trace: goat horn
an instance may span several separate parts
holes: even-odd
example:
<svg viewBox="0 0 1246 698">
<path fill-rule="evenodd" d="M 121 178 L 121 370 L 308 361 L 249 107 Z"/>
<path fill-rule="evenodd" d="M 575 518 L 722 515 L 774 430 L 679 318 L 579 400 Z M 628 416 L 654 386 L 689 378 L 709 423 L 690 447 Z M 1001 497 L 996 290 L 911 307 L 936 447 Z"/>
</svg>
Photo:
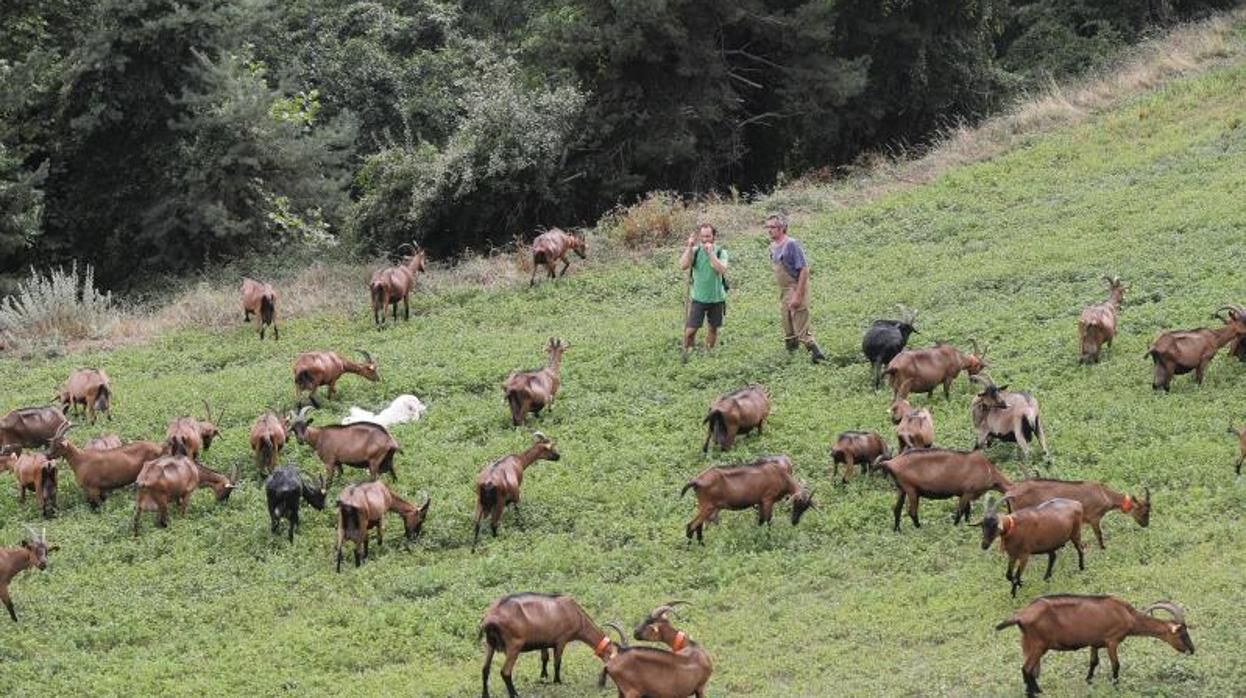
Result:
<svg viewBox="0 0 1246 698">
<path fill-rule="evenodd" d="M 372 356 L 369 352 L 361 348 L 357 348 L 356 351 L 357 351 L 364 356 L 366 362 L 370 364 L 375 364 L 375 361 Z"/>
<path fill-rule="evenodd" d="M 23 523 L 23 527 L 26 528 L 30 535 L 32 541 L 39 541 L 39 536 L 38 532 L 28 525 L 24 524 Z"/>
<path fill-rule="evenodd" d="M 540 431 L 534 431 L 533 434 L 533 438 L 535 442 L 549 442 L 549 438 Z"/>
<path fill-rule="evenodd" d="M 1184 625 L 1185 621 L 1183 611 L 1174 603 L 1167 601 L 1161 601 L 1152 604 L 1144 608 L 1142 612 L 1148 615 L 1152 615 L 1155 610 L 1164 610 L 1171 614 L 1177 623 Z"/>
<path fill-rule="evenodd" d="M 978 345 L 975 339 L 971 339 L 970 342 L 972 349 L 974 355 L 980 355 L 980 352 L 978 348 Z"/>
<path fill-rule="evenodd" d="M 301 408 L 296 417 L 297 420 L 305 420 L 307 412 L 314 408 L 309 405 Z"/>
<path fill-rule="evenodd" d="M 420 507 L 421 511 L 427 511 L 427 510 L 431 503 L 431 497 L 427 492 L 422 490 L 421 492 L 424 501 Z"/>
<path fill-rule="evenodd" d="M 619 646 L 625 648 L 629 646 L 626 643 L 626 633 L 615 621 L 608 621 L 604 626 L 615 630 L 618 634 L 620 639 Z"/>
<path fill-rule="evenodd" d="M 212 420 L 212 412 L 209 404 L 205 399 L 201 399 L 201 402 L 205 408 L 207 419 L 210 423 Z"/>
</svg>

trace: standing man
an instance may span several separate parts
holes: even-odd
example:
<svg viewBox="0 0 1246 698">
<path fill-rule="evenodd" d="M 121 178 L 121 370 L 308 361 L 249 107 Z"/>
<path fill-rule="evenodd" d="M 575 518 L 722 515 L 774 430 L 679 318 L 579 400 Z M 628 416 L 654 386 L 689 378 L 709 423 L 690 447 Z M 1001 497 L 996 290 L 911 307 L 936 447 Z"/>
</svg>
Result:
<svg viewBox="0 0 1246 698">
<path fill-rule="evenodd" d="M 706 339 L 707 349 L 711 349 L 716 345 L 718 330 L 722 326 L 725 309 L 726 293 L 724 277 L 728 262 L 727 252 L 716 244 L 716 230 L 712 224 L 704 223 L 699 226 L 698 232 L 690 236 L 679 262 L 681 269 L 690 269 L 691 284 L 689 309 L 687 314 L 681 354 L 681 363 L 686 363 L 689 352 L 693 345 L 697 331 L 708 317 L 709 327 Z"/>
<path fill-rule="evenodd" d="M 772 214 L 766 220 L 765 226 L 771 241 L 770 250 L 774 275 L 780 290 L 780 307 L 786 347 L 791 352 L 802 344 L 809 350 L 813 363 L 823 362 L 826 358 L 816 343 L 810 329 L 808 307 L 808 280 L 810 271 L 803 249 L 798 241 L 788 236 L 787 231 L 788 226 L 786 218 L 780 214 Z"/>
</svg>

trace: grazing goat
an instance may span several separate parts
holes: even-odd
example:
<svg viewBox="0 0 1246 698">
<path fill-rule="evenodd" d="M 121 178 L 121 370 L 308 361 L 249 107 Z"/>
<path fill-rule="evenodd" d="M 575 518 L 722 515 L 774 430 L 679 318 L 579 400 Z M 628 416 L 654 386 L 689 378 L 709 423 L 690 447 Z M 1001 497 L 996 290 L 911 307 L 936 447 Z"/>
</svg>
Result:
<svg viewBox="0 0 1246 698">
<path fill-rule="evenodd" d="M 134 535 L 138 536 L 140 516 L 143 511 L 155 511 L 157 515 L 157 525 L 163 528 L 168 526 L 168 507 L 171 502 L 177 502 L 180 515 L 185 516 L 190 495 L 202 484 L 214 489 L 217 502 L 226 502 L 234 488 L 239 476 L 236 465 L 234 472 L 229 477 L 200 465 L 187 456 L 179 455 L 166 455 L 145 463 L 136 480 L 138 487 L 133 524 Z"/>
<path fill-rule="evenodd" d="M 1003 493 L 1012 483 L 979 451 L 968 452 L 931 448 L 907 450 L 890 459 L 880 461 L 877 467 L 893 477 L 899 493 L 893 512 L 894 521 L 893 530 L 900 531 L 901 512 L 907 498 L 909 516 L 915 527 L 920 528 L 918 516 L 919 497 L 941 500 L 959 496 L 954 525 L 963 518 L 968 521 L 972 502 L 990 489 Z"/>
<path fill-rule="evenodd" d="M 520 490 L 526 468 L 538 460 L 558 461 L 560 457 L 551 440 L 537 431 L 531 446 L 521 453 L 509 455 L 486 466 L 476 478 L 476 503 L 473 552 L 478 542 L 481 520 L 487 511 L 490 516 L 490 527 L 493 537 L 497 536 L 499 523 L 505 507 L 509 504 L 518 510 L 520 499 Z"/>
<path fill-rule="evenodd" d="M 1231 342 L 1229 346 L 1229 354 L 1236 357 L 1242 362 L 1246 362 L 1246 337 L 1239 337 Z M 1246 322 L 1246 309 L 1237 308 L 1231 313 L 1238 318 Z"/>
<path fill-rule="evenodd" d="M 292 419 L 290 429 L 300 443 L 310 445 L 325 465 L 328 483 L 332 484 L 344 465 L 368 469 L 371 478 L 375 479 L 387 471 L 396 482 L 397 477 L 393 462 L 395 454 L 400 448 L 397 442 L 383 426 L 367 422 L 342 426 L 332 425 L 317 428 L 309 426 L 314 419 L 306 414 L 311 408 L 305 407 L 296 415 L 291 414 Z"/>
<path fill-rule="evenodd" d="M 35 501 L 44 518 L 52 518 L 55 512 L 57 489 L 57 467 L 44 453 L 35 451 L 6 457 L 12 460 L 8 467 L 15 474 L 18 498 L 23 504 L 26 500 L 26 491 L 35 492 Z M 5 456 L 0 456 L 0 464 L 4 462 Z"/>
<path fill-rule="evenodd" d="M 207 451 L 220 433 L 217 424 L 221 423 L 224 413 L 223 409 L 214 419 L 210 406 L 203 400 L 207 419 L 202 421 L 191 417 L 180 417 L 173 420 L 166 429 L 166 449 L 168 454 L 187 456 L 197 462 L 202 451 Z"/>
<path fill-rule="evenodd" d="M 262 475 L 273 472 L 276 467 L 287 438 L 287 431 L 289 427 L 289 419 L 281 417 L 272 412 L 266 412 L 256 418 L 252 426 L 249 438 L 251 449 L 254 455 L 254 461 L 258 472 Z"/>
<path fill-rule="evenodd" d="M 585 238 L 581 236 L 567 233 L 558 228 L 554 228 L 538 236 L 532 243 L 531 249 L 533 256 L 533 269 L 530 281 L 530 288 L 535 282 L 535 277 L 540 266 L 544 265 L 547 269 L 549 279 L 555 279 L 555 268 L 558 261 L 563 261 L 563 267 L 558 276 L 564 275 L 570 264 L 567 254 L 573 250 L 582 259 L 586 259 L 587 245 Z"/>
<path fill-rule="evenodd" d="M 339 574 L 343 557 L 342 549 L 345 540 L 349 539 L 355 543 L 354 556 L 355 566 L 359 567 L 361 563 L 360 550 L 362 546 L 362 560 L 367 560 L 369 551 L 367 533 L 371 528 L 376 528 L 378 548 L 383 545 L 384 514 L 388 511 L 398 513 L 404 524 L 405 535 L 408 540 L 418 539 L 432 500 L 425 494 L 424 503 L 417 507 L 395 495 L 384 483 L 377 481 L 345 487 L 340 493 L 337 500 L 338 510 L 336 560 L 336 570 Z"/>
<path fill-rule="evenodd" d="M 295 530 L 299 523 L 300 500 L 304 500 L 317 510 L 324 510 L 327 492 L 323 475 L 315 486 L 302 476 L 296 465 L 286 465 L 272 471 L 265 483 L 267 506 L 271 521 L 271 533 L 275 535 L 279 532 L 280 520 L 285 517 L 289 522 L 289 540 L 292 544 Z"/>
<path fill-rule="evenodd" d="M 395 398 L 387 408 L 375 414 L 355 406 L 349 407 L 349 415 L 341 421 L 345 425 L 365 421 L 387 426 L 419 420 L 428 409 L 415 395 L 404 394 Z"/>
<path fill-rule="evenodd" d="M 995 539 L 999 537 L 1001 550 L 1009 556 L 1005 577 L 1011 584 L 1011 594 L 1015 598 L 1017 590 L 1022 584 L 1022 575 L 1031 554 L 1047 554 L 1048 560 L 1044 581 L 1050 579 L 1058 550 L 1071 541 L 1078 554 L 1079 570 L 1084 570 L 1084 552 L 1080 534 L 1083 518 L 1083 507 L 1079 501 L 1061 498 L 1050 499 L 1034 507 L 1013 510 L 1011 514 L 999 515 L 998 505 L 1009 500 L 1006 497 L 986 507 L 984 518 L 975 524 L 982 527 L 982 549 L 987 550 Z"/>
<path fill-rule="evenodd" d="M 244 310 L 244 322 L 250 322 L 252 315 L 256 315 L 259 329 L 259 338 L 263 340 L 268 325 L 273 327 L 275 341 L 279 341 L 279 331 L 277 323 L 277 294 L 271 285 L 248 278 L 244 278 L 240 288 L 242 310 Z"/>
<path fill-rule="evenodd" d="M 1115 685 L 1119 678 L 1118 647 L 1125 638 L 1131 636 L 1150 636 L 1164 640 L 1180 653 L 1193 654 L 1195 650 L 1181 609 L 1173 603 L 1165 601 L 1154 603 L 1139 611 L 1126 602 L 1114 596 L 1101 596 L 1059 594 L 1039 597 L 1009 619 L 995 626 L 996 631 L 1015 625 L 1020 629 L 1024 660 L 1022 672 L 1027 694 L 1030 698 L 1042 692 L 1037 682 L 1042 657 L 1048 651 L 1071 651 L 1090 647 L 1090 661 L 1086 681 L 1091 682 L 1099 660 L 1099 648 L 1106 648 L 1112 668 L 1112 680 Z M 1164 621 L 1152 615 L 1160 609 L 1172 615 L 1173 621 Z"/>
<path fill-rule="evenodd" d="M 862 342 L 863 353 L 872 366 L 873 387 L 876 392 L 881 384 L 883 368 L 904 349 L 911 334 L 921 334 L 913 327 L 917 313 L 900 305 L 896 305 L 901 314 L 901 320 L 880 319 L 874 322 L 864 335 Z"/>
<path fill-rule="evenodd" d="M 1024 457 L 1028 457 L 1031 450 L 1030 442 L 1037 436 L 1045 458 L 1049 453 L 1039 413 L 1038 401 L 1028 392 L 1007 392 L 1007 385 L 998 388 L 988 376 L 981 375 L 971 378 L 984 387 L 971 403 L 971 416 L 976 432 L 974 449 L 989 447 L 994 439 L 1015 442 L 1021 447 Z"/>
<path fill-rule="evenodd" d="M 892 422 L 896 427 L 896 433 L 899 452 L 913 448 L 928 448 L 933 445 L 934 433 L 933 417 L 927 408 L 914 409 L 906 399 L 898 398 L 892 401 L 890 408 L 890 415 Z"/>
<path fill-rule="evenodd" d="M 496 600 L 489 606 L 480 623 L 477 640 L 483 638 L 486 643 L 484 662 L 481 673 L 483 698 L 489 698 L 489 673 L 495 652 L 503 652 L 506 657 L 500 672 L 510 698 L 518 696 L 512 679 L 513 669 L 520 653 L 540 650 L 542 663 L 541 678 L 548 678 L 549 649 L 554 651 L 554 683 L 561 683 L 561 665 L 563 652 L 568 642 L 579 641 L 592 648 L 595 656 L 604 661 L 610 656 L 613 643 L 571 596 L 534 593 L 511 594 Z"/>
<path fill-rule="evenodd" d="M 111 422 L 111 390 L 108 376 L 104 371 L 93 368 L 79 368 L 70 375 L 57 397 L 62 406 L 62 413 L 68 415 L 72 408 L 82 405 L 91 424 L 95 423 L 97 413 L 106 412 Z"/>
<path fill-rule="evenodd" d="M 58 550 L 58 546 L 47 546 L 44 534 L 37 534 L 27 526 L 32 538 L 22 541 L 18 547 L 10 548 L 0 548 L 0 598 L 13 621 L 17 623 L 17 617 L 9 593 L 8 586 L 14 576 L 31 567 L 36 567 L 40 570 L 45 570 L 48 564 L 47 553 Z"/>
<path fill-rule="evenodd" d="M 966 354 L 945 343 L 939 342 L 934 347 L 919 349 L 906 349 L 890 361 L 884 371 L 895 398 L 907 398 L 911 392 L 925 392 L 931 399 L 935 389 L 942 384 L 946 399 L 950 399 L 950 387 L 957 375 L 963 370 L 972 377 L 984 369 L 989 344 L 979 351 L 976 342 L 972 342 L 973 353 Z"/>
<path fill-rule="evenodd" d="M 300 403 L 303 392 L 307 392 L 309 400 L 313 406 L 320 407 L 315 395 L 321 385 L 328 385 L 328 397 L 332 399 L 336 391 L 336 383 L 344 373 L 352 373 L 363 377 L 371 382 L 377 382 L 379 378 L 376 361 L 366 350 L 358 349 L 359 353 L 365 358 L 363 363 L 353 362 L 334 352 L 325 351 L 307 352 L 299 354 L 294 363 L 295 401 Z"/>
<path fill-rule="evenodd" d="M 1081 481 L 1069 481 L 1036 478 L 1022 481 L 1010 486 L 1006 492 L 1010 505 L 1015 509 L 1034 507 L 1049 499 L 1062 498 L 1081 502 L 1083 509 L 1083 521 L 1089 524 L 1094 531 L 1100 548 L 1105 549 L 1101 528 L 1101 520 L 1107 513 L 1117 510 L 1130 515 L 1142 527 L 1148 527 L 1151 502 L 1149 489 L 1145 489 L 1144 497 L 1140 498 L 1116 492 L 1097 482 Z"/>
<path fill-rule="evenodd" d="M 135 482 L 145 463 L 158 458 L 164 450 L 164 444 L 140 441 L 105 450 L 79 449 L 65 437 L 69 424 L 50 440 L 48 453 L 51 458 L 64 458 L 71 468 L 78 486 L 83 492 L 92 509 L 98 509 L 111 491 L 131 485 Z"/>
<path fill-rule="evenodd" d="M 1201 385 L 1206 367 L 1221 347 L 1246 335 L 1246 310 L 1233 306 L 1223 306 L 1212 316 L 1225 322 L 1224 326 L 1215 329 L 1203 328 L 1186 331 L 1173 331 L 1161 333 L 1151 344 L 1146 355 L 1152 359 L 1154 364 L 1153 389 L 1169 391 L 1172 377 L 1193 371 L 1196 384 Z M 1218 314 L 1226 310 L 1231 311 L 1224 318 Z"/>
<path fill-rule="evenodd" d="M 412 254 L 402 259 L 400 264 L 377 271 L 372 276 L 369 284 L 371 303 L 374 316 L 374 324 L 379 325 L 384 324 L 386 306 L 392 307 L 393 321 L 397 321 L 397 304 L 401 300 L 403 304 L 404 320 L 409 320 L 409 296 L 414 287 L 418 273 L 425 270 L 425 253 L 411 242 Z"/>
<path fill-rule="evenodd" d="M 505 398 L 510 408 L 513 426 L 520 426 L 524 421 L 528 412 L 533 412 L 538 418 L 542 409 L 550 407 L 560 388 L 560 369 L 562 357 L 568 345 L 560 339 L 551 338 L 547 346 L 548 360 L 546 367 L 540 370 L 523 372 L 517 371 L 511 373 L 506 379 L 503 386 Z"/>
<path fill-rule="evenodd" d="M 105 450 L 119 447 L 123 445 L 121 438 L 114 434 L 108 433 L 93 438 L 88 441 L 84 448 L 90 450 Z"/>
<path fill-rule="evenodd" d="M 1080 363 L 1099 363 L 1101 348 L 1105 345 L 1110 347 L 1116 333 L 1118 313 L 1126 288 L 1117 276 L 1104 276 L 1103 280 L 1107 283 L 1109 296 L 1107 301 L 1086 307 L 1079 316 L 1078 327 Z"/>
<path fill-rule="evenodd" d="M 702 449 L 702 453 L 708 453 L 711 437 L 722 452 L 731 449 L 738 434 L 746 434 L 755 428 L 760 436 L 763 430 L 764 422 L 768 417 L 770 410 L 769 398 L 764 388 L 758 385 L 750 385 L 715 399 L 711 404 L 703 423 L 707 425 L 706 438 Z"/>
<path fill-rule="evenodd" d="M 846 467 L 842 481 L 846 485 L 854 473 L 855 465 L 859 463 L 864 475 L 868 466 L 880 458 L 887 458 L 891 455 L 879 434 L 875 432 L 857 431 L 846 431 L 839 434 L 831 450 L 833 467 L 832 478 L 837 475 L 840 463 Z"/>
<path fill-rule="evenodd" d="M 1235 465 L 1235 474 L 1240 477 L 1243 463 L 1246 459 L 1246 426 L 1240 428 L 1236 428 L 1230 424 L 1227 432 L 1234 435 L 1238 438 L 1240 455 Z"/>
<path fill-rule="evenodd" d="M 686 526 L 686 536 L 690 543 L 695 532 L 698 543 L 703 544 L 703 528 L 707 521 L 716 522 L 719 510 L 741 510 L 756 507 L 758 511 L 758 525 L 771 523 L 774 504 L 790 496 L 792 500 L 791 522 L 796 526 L 806 510 L 814 506 L 812 492 L 794 478 L 792 461 L 785 455 L 765 457 L 752 463 L 739 466 L 709 468 L 685 484 L 680 493 L 681 498 L 690 489 L 694 490 L 698 505 L 696 514 Z"/>
<path fill-rule="evenodd" d="M 60 410 L 52 406 L 19 408 L 11 411 L 0 419 L 0 447 L 35 448 L 42 447 L 63 428 L 70 424 Z"/>
<path fill-rule="evenodd" d="M 672 602 L 654 610 L 635 629 L 634 638 L 641 641 L 662 642 L 670 647 L 670 651 L 647 647 L 620 647 L 618 651 L 607 663 L 605 671 L 615 683 L 622 698 L 686 698 L 694 695 L 698 698 L 704 698 L 706 685 L 711 677 L 713 668 L 711 658 L 705 650 L 671 625 L 668 616 L 673 616 L 672 606 L 681 602 Z"/>
</svg>

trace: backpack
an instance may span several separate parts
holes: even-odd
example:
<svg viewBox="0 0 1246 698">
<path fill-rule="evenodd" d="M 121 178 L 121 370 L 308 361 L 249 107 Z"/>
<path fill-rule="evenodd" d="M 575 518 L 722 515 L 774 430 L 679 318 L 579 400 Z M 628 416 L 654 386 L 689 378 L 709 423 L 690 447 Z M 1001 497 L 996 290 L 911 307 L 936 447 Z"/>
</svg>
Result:
<svg viewBox="0 0 1246 698">
<path fill-rule="evenodd" d="M 691 281 L 692 275 L 692 269 L 695 265 L 698 255 L 702 252 L 702 248 L 699 246 L 695 249 L 692 263 L 689 268 L 689 278 Z M 724 292 L 730 291 L 730 286 L 726 274 L 722 274 L 722 281 Z M 721 248 L 717 251 L 715 255 L 721 262 Z"/>
</svg>

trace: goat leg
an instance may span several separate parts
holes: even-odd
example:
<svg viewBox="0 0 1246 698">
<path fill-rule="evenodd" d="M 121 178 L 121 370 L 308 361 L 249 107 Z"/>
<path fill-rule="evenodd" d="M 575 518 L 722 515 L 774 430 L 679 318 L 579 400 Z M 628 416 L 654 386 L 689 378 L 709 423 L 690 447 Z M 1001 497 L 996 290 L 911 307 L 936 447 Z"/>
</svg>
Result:
<svg viewBox="0 0 1246 698">
<path fill-rule="evenodd" d="M 1045 582 L 1051 578 L 1056 557 L 1055 551 L 1047 552 L 1048 558 L 1048 562 L 1046 571 L 1043 578 Z"/>
<path fill-rule="evenodd" d="M 486 640 L 486 650 L 484 662 L 481 673 L 482 677 L 482 698 L 490 698 L 490 694 L 488 689 L 489 675 L 492 660 L 495 651 L 491 644 Z"/>
<path fill-rule="evenodd" d="M 1118 656 L 1117 654 L 1118 642 L 1109 641 L 1106 645 L 1107 650 L 1112 669 L 1112 680 L 1113 684 L 1117 684 L 1119 677 L 1119 669 L 1120 669 Z"/>
<path fill-rule="evenodd" d="M 896 503 L 893 509 L 894 521 L 893 529 L 896 533 L 900 531 L 900 526 L 901 514 L 905 501 L 906 496 L 904 490 L 900 490 L 897 499 Z"/>
<path fill-rule="evenodd" d="M 1092 682 L 1095 671 L 1099 663 L 1098 648 L 1094 646 L 1090 646 L 1090 652 L 1091 654 L 1088 672 L 1085 679 L 1088 684 Z"/>
<path fill-rule="evenodd" d="M 13 622 L 17 622 L 17 618 L 14 608 L 6 588 L 0 595 L 0 601 L 2 601 L 10 616 Z"/>
<path fill-rule="evenodd" d="M 547 648 L 543 647 L 540 649 L 541 665 L 541 673 L 539 678 L 543 680 L 548 679 L 549 675 L 548 672 L 549 652 Z"/>
<path fill-rule="evenodd" d="M 565 648 L 565 644 L 556 644 L 554 648 L 554 683 L 558 684 L 562 684 L 561 673 L 561 667 L 563 652 Z"/>
</svg>

